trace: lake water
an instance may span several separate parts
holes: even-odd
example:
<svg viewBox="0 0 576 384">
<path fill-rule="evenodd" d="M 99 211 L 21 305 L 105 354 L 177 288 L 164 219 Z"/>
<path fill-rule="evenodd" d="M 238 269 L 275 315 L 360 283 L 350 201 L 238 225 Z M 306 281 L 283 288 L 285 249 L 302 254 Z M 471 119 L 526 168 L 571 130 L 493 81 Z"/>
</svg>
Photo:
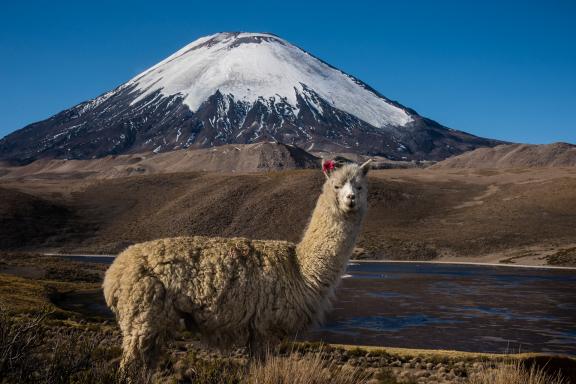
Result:
<svg viewBox="0 0 576 384">
<path fill-rule="evenodd" d="M 303 339 L 335 343 L 413 348 L 444 349 L 479 352 L 509 353 L 518 352 L 538 352 L 561 353 L 576 355 L 576 270 L 571 270 L 426 263 L 393 263 L 364 262 L 350 264 L 345 278 L 337 291 L 337 300 L 325 324 L 299 337 Z M 111 263 L 111 258 L 83 258 L 75 260 Z"/>
<path fill-rule="evenodd" d="M 302 336 L 306 339 L 335 343 L 416 348 L 447 349 L 481 352 L 543 352 L 576 354 L 576 270 L 541 269 L 449 264 L 415 263 L 352 263 L 348 269 L 349 277 L 345 278 L 337 291 L 337 300 L 325 325 Z"/>
</svg>

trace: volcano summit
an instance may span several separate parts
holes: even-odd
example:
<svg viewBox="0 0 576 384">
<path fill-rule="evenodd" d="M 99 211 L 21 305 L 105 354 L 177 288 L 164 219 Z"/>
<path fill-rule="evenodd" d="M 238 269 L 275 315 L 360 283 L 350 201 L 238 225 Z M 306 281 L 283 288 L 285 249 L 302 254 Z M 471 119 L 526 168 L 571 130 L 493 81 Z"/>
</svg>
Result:
<svg viewBox="0 0 576 384">
<path fill-rule="evenodd" d="M 386 156 L 391 159 L 420 159 L 437 160 L 480 147 L 497 145 L 497 141 L 481 138 L 462 132 L 446 128 L 385 97 L 361 81 L 333 67 L 276 35 L 265 33 L 220 33 L 198 39 L 124 84 L 92 100 L 84 102 L 42 121 L 28 125 L 0 140 L 0 159 L 24 163 L 40 158 L 90 159 L 107 155 L 150 151 L 162 152 L 191 147 L 202 148 L 234 143 L 245 144 L 266 141 L 274 141 L 296 145 L 308 151 L 334 151 Z"/>
</svg>

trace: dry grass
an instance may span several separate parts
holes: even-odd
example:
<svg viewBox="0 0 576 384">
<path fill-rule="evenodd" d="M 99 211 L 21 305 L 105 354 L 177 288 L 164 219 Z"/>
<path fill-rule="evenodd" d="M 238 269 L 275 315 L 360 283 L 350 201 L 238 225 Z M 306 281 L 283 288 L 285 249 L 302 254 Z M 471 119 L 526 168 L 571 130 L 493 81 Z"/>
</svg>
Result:
<svg viewBox="0 0 576 384">
<path fill-rule="evenodd" d="M 118 362 L 121 351 L 119 347 L 119 339 L 106 332 L 95 330 L 60 327 L 50 327 L 43 323 L 48 313 L 27 317 L 14 317 L 2 309 L 0 315 L 0 383 L 89 384 L 168 383 L 223 384 L 365 384 L 370 377 L 359 368 L 338 366 L 320 353 L 302 356 L 296 353 L 284 358 L 270 353 L 264 362 L 240 362 L 224 358 L 202 358 L 193 354 L 182 360 L 162 360 L 156 373 L 147 371 L 140 365 L 132 366 L 122 372 L 118 368 Z"/>
<path fill-rule="evenodd" d="M 152 382 L 150 374 L 137 365 L 122 373 L 118 369 L 118 359 L 121 352 L 118 338 L 99 330 L 79 329 L 71 327 L 49 327 L 45 321 L 51 313 L 46 312 L 30 316 L 15 316 L 0 307 L 0 383 L 39 384 L 120 384 L 135 383 L 146 384 Z"/>
<path fill-rule="evenodd" d="M 123 374 L 118 371 L 118 361 L 121 353 L 119 333 L 115 330 L 106 328 L 51 326 L 44 321 L 48 313 L 28 316 L 15 316 L 0 309 L 0 383 L 91 384 L 163 383 L 230 384 L 362 384 L 376 380 L 382 384 L 396 384 L 408 381 L 398 381 L 397 373 L 384 367 L 372 378 L 373 373 L 359 366 L 341 365 L 333 358 L 334 349 L 309 349 L 316 345 L 306 345 L 306 354 L 300 349 L 293 349 L 280 354 L 270 351 L 264 361 L 249 362 L 243 358 L 217 357 L 213 355 L 198 354 L 193 351 L 187 354 L 173 354 L 159 362 L 159 369 L 152 374 L 136 364 Z M 569 384 L 555 373 L 559 371 L 553 362 L 536 365 L 537 361 L 524 358 L 518 358 L 501 363 L 487 358 L 485 368 L 471 375 L 468 384 Z M 359 357 L 367 351 L 353 348 L 350 352 Z M 545 369 L 557 376 L 546 375 Z M 570 371 L 564 371 L 567 379 Z"/>
<path fill-rule="evenodd" d="M 41 311 L 46 308 L 55 309 L 49 299 L 45 286 L 41 283 L 37 281 L 14 276 L 0 274 L 0 304 L 7 310 L 14 312 L 36 313 Z"/>
<path fill-rule="evenodd" d="M 336 365 L 332 362 L 324 360 L 319 352 L 313 355 L 296 358 L 290 356 L 286 357 L 271 355 L 262 363 L 256 363 L 251 366 L 249 372 L 248 383 L 253 384 L 268 384 L 272 383 L 279 384 L 357 384 L 364 383 L 369 379 L 369 375 L 359 368 L 351 367 L 341 367 Z"/>
<path fill-rule="evenodd" d="M 46 317 L 48 312 L 37 315 L 22 321 L 15 320 L 0 306 L 0 383 L 11 375 L 16 379 L 23 380 L 27 378 L 34 367 L 32 360 L 28 358 L 35 350 L 41 346 L 42 334 L 41 324 Z"/>
<path fill-rule="evenodd" d="M 81 308 L 64 305 L 66 300 L 75 297 L 86 298 L 85 305 L 97 304 L 99 298 L 103 300 L 100 290 L 102 276 L 105 266 L 88 263 L 78 263 L 54 257 L 50 257 L 38 254 L 9 252 L 0 251 L 0 304 L 4 309 L 13 313 L 28 314 L 42 312 L 47 309 L 51 311 L 50 319 L 56 319 L 75 318 L 79 320 L 83 318 L 97 317 L 95 313 L 83 315 Z"/>
<path fill-rule="evenodd" d="M 471 376 L 469 380 L 469 384 L 567 384 L 567 382 L 561 378 L 560 373 L 556 376 L 549 376 L 540 368 L 533 366 L 529 368 L 525 368 L 520 361 L 500 365 L 495 368 L 487 367 L 476 374 Z"/>
</svg>

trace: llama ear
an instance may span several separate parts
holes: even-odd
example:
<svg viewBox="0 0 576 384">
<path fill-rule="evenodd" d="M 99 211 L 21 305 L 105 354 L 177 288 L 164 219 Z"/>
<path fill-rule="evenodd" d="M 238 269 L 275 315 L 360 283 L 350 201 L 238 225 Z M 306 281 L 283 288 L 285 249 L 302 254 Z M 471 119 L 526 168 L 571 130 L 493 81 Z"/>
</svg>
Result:
<svg viewBox="0 0 576 384">
<path fill-rule="evenodd" d="M 366 175 L 371 167 L 370 164 L 373 160 L 371 159 L 369 159 L 361 165 L 360 166 L 360 167 L 362 171 L 363 175 Z"/>
</svg>

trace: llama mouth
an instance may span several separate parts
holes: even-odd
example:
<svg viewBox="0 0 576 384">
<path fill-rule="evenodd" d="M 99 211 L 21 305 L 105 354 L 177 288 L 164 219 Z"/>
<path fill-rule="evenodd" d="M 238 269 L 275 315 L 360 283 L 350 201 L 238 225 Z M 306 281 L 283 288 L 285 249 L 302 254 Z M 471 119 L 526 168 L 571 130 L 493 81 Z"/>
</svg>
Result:
<svg viewBox="0 0 576 384">
<path fill-rule="evenodd" d="M 357 206 L 356 205 L 354 202 L 349 202 L 345 204 L 345 210 L 346 212 L 350 212 L 355 211 Z"/>
</svg>

